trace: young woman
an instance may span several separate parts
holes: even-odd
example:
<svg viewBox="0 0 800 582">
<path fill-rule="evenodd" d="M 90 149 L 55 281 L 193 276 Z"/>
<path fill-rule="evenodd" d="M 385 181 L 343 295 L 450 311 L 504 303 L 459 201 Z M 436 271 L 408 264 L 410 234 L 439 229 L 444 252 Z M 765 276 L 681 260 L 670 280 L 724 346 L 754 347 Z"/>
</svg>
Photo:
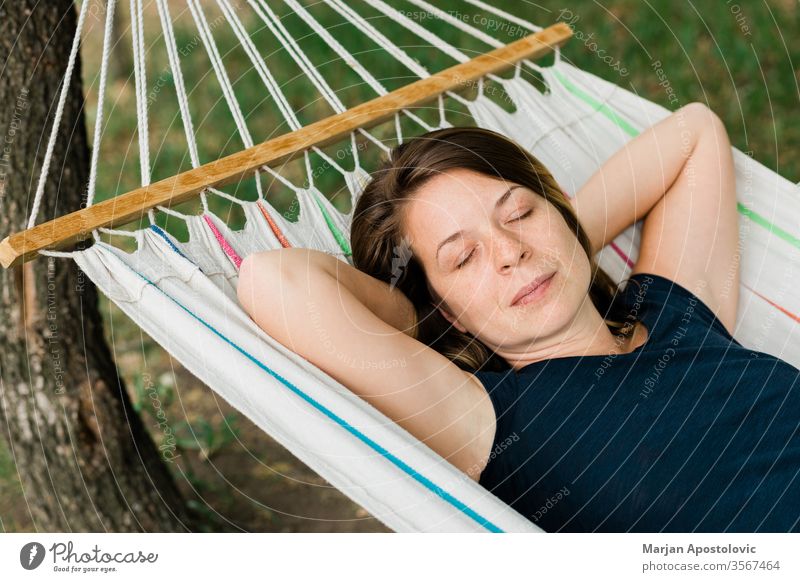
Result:
<svg viewBox="0 0 800 582">
<path fill-rule="evenodd" d="M 613 156 L 571 200 L 537 159 L 508 138 L 480 128 L 450 128 L 432 132 L 399 146 L 375 174 L 358 201 L 351 230 L 354 267 L 322 252 L 291 248 L 246 257 L 241 267 L 238 293 L 242 305 L 269 334 L 353 390 L 469 476 L 548 531 L 798 531 L 800 519 L 800 370 L 774 357 L 744 348 L 733 337 L 738 302 L 738 240 L 734 172 L 729 140 L 722 122 L 702 104 L 689 104 L 638 136 Z M 595 253 L 642 217 L 644 224 L 638 258 L 622 292 L 596 264 Z"/>
</svg>

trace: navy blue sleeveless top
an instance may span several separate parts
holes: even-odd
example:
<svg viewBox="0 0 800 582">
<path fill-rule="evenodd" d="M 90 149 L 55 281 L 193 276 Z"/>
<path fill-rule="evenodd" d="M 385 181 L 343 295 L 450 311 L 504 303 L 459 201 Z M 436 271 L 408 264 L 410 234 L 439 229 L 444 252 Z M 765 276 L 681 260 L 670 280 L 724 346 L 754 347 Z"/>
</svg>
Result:
<svg viewBox="0 0 800 582">
<path fill-rule="evenodd" d="M 533 363 L 519 370 L 475 372 L 491 397 L 497 417 L 497 429 L 489 461 L 478 482 L 547 532 L 800 532 L 800 370 L 780 359 L 742 346 L 698 297 L 680 285 L 659 275 L 636 273 L 617 296 L 630 316 L 638 318 L 649 331 L 647 342 L 628 354 L 561 357 Z"/>
</svg>

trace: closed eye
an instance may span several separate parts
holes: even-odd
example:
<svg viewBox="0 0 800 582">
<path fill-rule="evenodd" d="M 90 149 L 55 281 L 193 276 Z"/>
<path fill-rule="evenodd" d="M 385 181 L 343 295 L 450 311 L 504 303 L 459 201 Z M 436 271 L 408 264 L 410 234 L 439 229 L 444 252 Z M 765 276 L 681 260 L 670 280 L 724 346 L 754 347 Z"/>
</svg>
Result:
<svg viewBox="0 0 800 582">
<path fill-rule="evenodd" d="M 508 221 L 511 222 L 521 220 L 528 217 L 532 212 L 532 210 L 529 210 L 517 217 L 510 220 Z"/>
<path fill-rule="evenodd" d="M 509 220 L 509 222 L 515 222 L 526 218 L 531 215 L 533 209 L 529 209 L 529 210 L 525 212 L 519 216 Z M 474 254 L 474 250 L 469 253 L 469 254 L 464 260 L 456 265 L 456 270 L 461 268 L 468 263 Z"/>
<path fill-rule="evenodd" d="M 470 260 L 474 253 L 474 250 L 469 253 L 469 254 L 463 261 L 456 265 L 456 269 L 460 269 L 461 268 Z"/>
</svg>

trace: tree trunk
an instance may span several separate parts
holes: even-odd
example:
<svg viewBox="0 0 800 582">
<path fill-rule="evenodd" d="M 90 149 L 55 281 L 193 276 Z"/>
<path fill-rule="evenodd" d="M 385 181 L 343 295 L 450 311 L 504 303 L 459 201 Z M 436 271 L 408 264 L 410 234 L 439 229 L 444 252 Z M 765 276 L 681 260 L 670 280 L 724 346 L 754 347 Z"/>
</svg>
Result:
<svg viewBox="0 0 800 582">
<path fill-rule="evenodd" d="M 14 459 L 36 531 L 185 531 L 191 528 L 184 502 L 156 448 L 131 405 L 104 338 L 96 288 L 71 259 L 41 257 L 18 268 L 0 271 L 0 418 L 6 426 L 1 427 Z M 2 237 L 25 228 L 41 165 L 77 20 L 71 0 L 22 0 L 0 4 L 0 62 L 4 66 L 0 88 L 0 230 Z M 79 58 L 74 71 L 38 222 L 79 209 L 83 204 L 89 164 Z"/>
</svg>

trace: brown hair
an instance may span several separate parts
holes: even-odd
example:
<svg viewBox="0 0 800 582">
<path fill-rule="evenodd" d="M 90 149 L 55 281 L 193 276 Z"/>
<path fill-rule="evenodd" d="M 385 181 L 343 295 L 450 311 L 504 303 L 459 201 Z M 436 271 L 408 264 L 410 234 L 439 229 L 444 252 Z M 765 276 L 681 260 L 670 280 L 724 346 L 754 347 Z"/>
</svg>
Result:
<svg viewBox="0 0 800 582">
<path fill-rule="evenodd" d="M 543 197 L 557 208 L 589 257 L 592 274 L 589 296 L 613 333 L 626 335 L 633 330 L 633 321 L 622 323 L 617 302 L 617 285 L 597 264 L 587 235 L 581 226 L 570 202 L 546 167 L 534 156 L 512 140 L 494 131 L 477 127 L 451 127 L 433 131 L 412 139 L 393 149 L 389 156 L 375 172 L 356 203 L 351 228 L 351 243 L 354 266 L 365 273 L 395 286 L 405 294 L 416 308 L 418 319 L 416 338 L 445 356 L 463 369 L 474 371 L 478 369 L 505 370 L 509 368 L 508 363 L 471 334 L 460 332 L 445 319 L 437 309 L 438 298 L 433 296 L 421 263 L 410 253 L 403 229 L 404 206 L 426 181 L 450 169 L 464 168 L 526 187 Z"/>
</svg>

